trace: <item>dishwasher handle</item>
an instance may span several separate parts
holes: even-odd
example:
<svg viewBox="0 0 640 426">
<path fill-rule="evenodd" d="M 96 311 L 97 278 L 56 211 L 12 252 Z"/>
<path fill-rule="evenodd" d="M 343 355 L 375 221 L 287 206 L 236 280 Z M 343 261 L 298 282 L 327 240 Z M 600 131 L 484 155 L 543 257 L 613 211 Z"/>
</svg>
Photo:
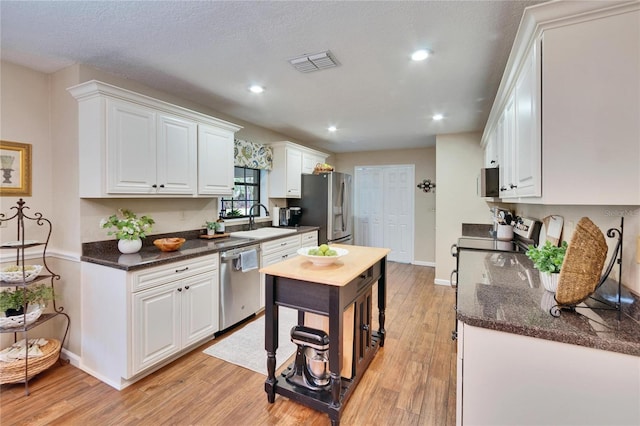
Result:
<svg viewBox="0 0 640 426">
<path fill-rule="evenodd" d="M 240 256 L 240 252 L 236 252 L 232 254 L 222 253 L 221 252 L 220 261 L 223 262 L 229 262 L 238 259 Z M 254 248 L 259 255 L 260 252 L 261 251 L 259 247 Z M 248 249 L 241 252 L 249 251 Z"/>
</svg>

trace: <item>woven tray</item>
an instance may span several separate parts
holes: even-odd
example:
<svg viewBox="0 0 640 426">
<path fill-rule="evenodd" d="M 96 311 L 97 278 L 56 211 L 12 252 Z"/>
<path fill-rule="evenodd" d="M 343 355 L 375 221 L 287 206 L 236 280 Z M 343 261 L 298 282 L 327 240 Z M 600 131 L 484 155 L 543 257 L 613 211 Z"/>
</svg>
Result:
<svg viewBox="0 0 640 426">
<path fill-rule="evenodd" d="M 588 298 L 594 292 L 599 281 L 607 254 L 607 247 L 603 233 L 589 218 L 583 217 L 578 223 L 567 249 L 564 261 L 561 268 L 556 294 L 556 300 L 560 306 L 574 306 Z"/>
<path fill-rule="evenodd" d="M 61 342 L 55 339 L 47 339 L 48 343 L 40 348 L 44 355 L 37 357 L 29 357 L 28 362 L 28 375 L 27 380 L 50 367 L 58 360 L 61 347 Z M 19 359 L 11 362 L 0 362 L 0 384 L 20 383 L 24 383 L 25 377 L 25 359 Z"/>
</svg>

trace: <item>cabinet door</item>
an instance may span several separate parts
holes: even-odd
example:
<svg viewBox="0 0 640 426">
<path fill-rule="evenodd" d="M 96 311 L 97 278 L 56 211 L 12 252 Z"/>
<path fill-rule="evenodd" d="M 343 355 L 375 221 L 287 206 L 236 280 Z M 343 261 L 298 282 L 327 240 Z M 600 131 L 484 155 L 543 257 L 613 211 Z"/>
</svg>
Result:
<svg viewBox="0 0 640 426">
<path fill-rule="evenodd" d="M 156 115 L 153 110 L 130 102 L 108 99 L 107 104 L 107 142 L 106 153 L 107 193 L 155 193 L 153 187 L 156 183 Z"/>
<path fill-rule="evenodd" d="M 325 162 L 326 158 L 309 152 L 302 152 L 302 168 L 301 172 L 304 174 L 312 174 L 316 166 L 319 162 L 321 164 Z"/>
<path fill-rule="evenodd" d="M 355 303 L 355 352 L 354 356 L 355 366 L 355 376 L 361 375 L 368 364 L 373 354 L 371 322 L 372 318 L 372 292 L 370 290 L 357 299 Z"/>
<path fill-rule="evenodd" d="M 133 350 L 132 359 L 133 365 L 131 371 L 135 374 L 163 360 L 181 349 L 181 294 L 178 290 L 179 286 L 172 284 L 168 284 L 133 294 L 132 306 L 133 312 L 132 343 Z"/>
<path fill-rule="evenodd" d="M 539 127 L 540 74 L 538 70 L 538 47 L 534 44 L 525 62 L 516 82 L 515 93 L 515 114 L 516 124 L 514 176 L 517 196 L 541 196 L 541 145 Z"/>
<path fill-rule="evenodd" d="M 195 122 L 164 114 L 159 114 L 158 119 L 157 160 L 156 187 L 157 193 L 170 194 L 196 194 L 197 168 L 197 126 Z"/>
<path fill-rule="evenodd" d="M 207 125 L 199 125 L 198 136 L 198 193 L 202 195 L 230 195 L 233 189 L 234 173 L 234 136 L 233 132 Z"/>
<path fill-rule="evenodd" d="M 286 175 L 286 194 L 288 198 L 300 198 L 301 194 L 301 184 L 302 162 L 302 155 L 300 151 L 292 148 L 286 148 L 286 168 L 287 166 Z"/>
<path fill-rule="evenodd" d="M 212 335 L 219 330 L 219 322 L 218 307 L 219 299 L 218 295 L 219 291 L 218 284 L 218 272 L 217 270 L 212 273 L 198 275 L 182 281 L 179 286 L 182 297 L 182 347 L 186 347 L 202 339 Z"/>
<path fill-rule="evenodd" d="M 501 128 L 502 132 L 502 155 L 500 167 L 500 194 L 501 198 L 510 197 L 514 197 L 516 188 L 515 169 L 515 116 L 514 95 L 512 94 L 507 103 L 501 120 L 502 124 Z"/>
</svg>

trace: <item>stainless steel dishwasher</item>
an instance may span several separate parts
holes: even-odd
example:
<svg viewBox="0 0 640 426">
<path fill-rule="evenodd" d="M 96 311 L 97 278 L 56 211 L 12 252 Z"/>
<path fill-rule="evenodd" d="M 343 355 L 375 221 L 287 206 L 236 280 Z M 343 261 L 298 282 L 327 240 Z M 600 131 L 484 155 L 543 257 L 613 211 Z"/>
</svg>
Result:
<svg viewBox="0 0 640 426">
<path fill-rule="evenodd" d="M 252 315 L 260 309 L 260 276 L 258 268 L 244 272 L 238 266 L 238 262 L 242 253 L 252 250 L 256 250 L 257 263 L 259 268 L 260 254 L 260 245 L 252 245 L 221 252 L 220 261 L 221 265 L 220 272 L 220 329 L 223 330 L 235 324 Z"/>
</svg>

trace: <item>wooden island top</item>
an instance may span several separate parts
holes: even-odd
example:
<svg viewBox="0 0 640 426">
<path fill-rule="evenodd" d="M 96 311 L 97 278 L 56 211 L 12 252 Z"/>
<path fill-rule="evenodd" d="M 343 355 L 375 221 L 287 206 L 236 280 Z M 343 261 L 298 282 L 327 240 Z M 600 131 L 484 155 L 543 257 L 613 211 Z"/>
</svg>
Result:
<svg viewBox="0 0 640 426">
<path fill-rule="evenodd" d="M 334 264 L 323 266 L 315 265 L 303 256 L 298 256 L 260 269 L 261 273 L 287 278 L 337 286 L 344 286 L 360 275 L 364 271 L 389 254 L 390 250 L 386 248 L 379 248 L 336 244 L 331 246 L 348 250 L 349 253 L 337 260 Z"/>
</svg>

